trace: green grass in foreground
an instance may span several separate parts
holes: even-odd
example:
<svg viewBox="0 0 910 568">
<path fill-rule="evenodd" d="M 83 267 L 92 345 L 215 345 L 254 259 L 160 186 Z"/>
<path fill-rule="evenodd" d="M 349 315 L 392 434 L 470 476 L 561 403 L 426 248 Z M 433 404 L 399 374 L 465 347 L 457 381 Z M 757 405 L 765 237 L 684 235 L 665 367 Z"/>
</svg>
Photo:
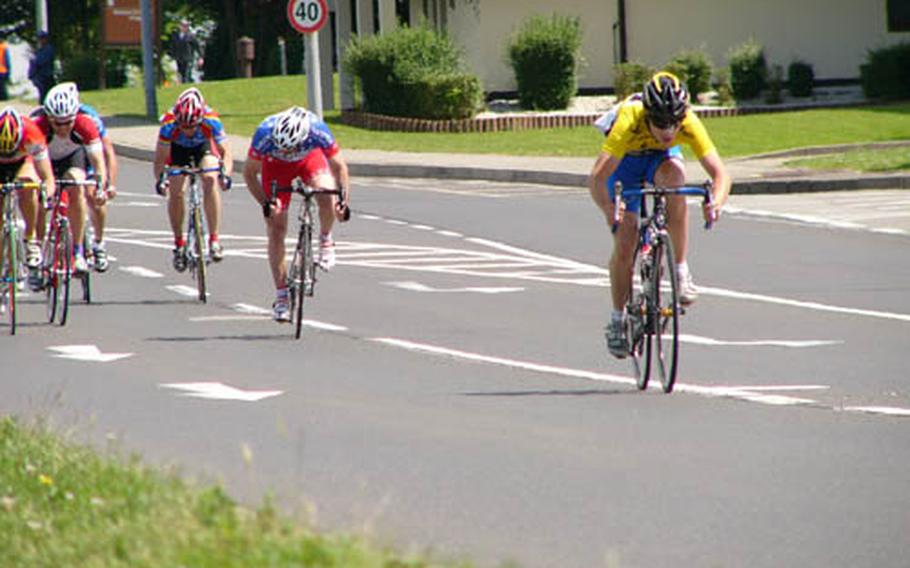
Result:
<svg viewBox="0 0 910 568">
<path fill-rule="evenodd" d="M 290 566 L 415 568 L 436 565 L 419 558 L 407 559 L 350 537 L 320 535 L 282 517 L 267 503 L 255 511 L 238 507 L 220 487 L 194 488 L 172 475 L 146 468 L 136 458 L 101 457 L 94 450 L 62 442 L 44 430 L 24 427 L 9 417 L 0 419 L 0 564 L 3 568 L 84 566 L 125 567 L 193 566 L 202 568 Z"/>
<path fill-rule="evenodd" d="M 910 139 L 910 103 L 846 109 L 826 109 L 706 119 L 706 125 L 722 156 L 734 157 L 809 146 L 901 140 Z M 459 134 L 378 132 L 341 125 L 338 111 L 328 111 L 326 118 L 343 148 L 372 149 L 409 152 L 482 153 L 514 155 L 595 157 L 603 140 L 597 131 L 590 127 L 486 133 Z M 229 132 L 249 136 L 263 117 L 294 104 L 307 105 L 305 76 L 288 76 L 206 82 L 199 86 L 206 98 L 220 113 Z M 83 100 L 99 108 L 103 115 L 122 115 L 145 116 L 144 94 L 141 88 L 83 92 Z M 159 89 L 157 93 L 159 113 L 167 110 L 183 87 L 178 85 Z"/>
<path fill-rule="evenodd" d="M 881 173 L 903 171 L 910 171 L 910 147 L 904 147 L 895 148 L 860 150 L 788 161 L 784 164 L 791 167 L 807 167 L 817 169 L 846 169 L 867 172 L 876 172 Z"/>
</svg>

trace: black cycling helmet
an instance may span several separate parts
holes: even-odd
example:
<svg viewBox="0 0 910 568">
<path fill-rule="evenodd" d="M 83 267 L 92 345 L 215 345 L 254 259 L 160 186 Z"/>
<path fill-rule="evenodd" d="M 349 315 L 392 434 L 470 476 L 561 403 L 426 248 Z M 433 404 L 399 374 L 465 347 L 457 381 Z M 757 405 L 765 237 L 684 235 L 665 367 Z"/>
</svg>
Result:
<svg viewBox="0 0 910 568">
<path fill-rule="evenodd" d="M 642 93 L 642 99 L 647 118 L 654 125 L 658 127 L 667 127 L 680 122 L 685 117 L 689 101 L 689 94 L 685 85 L 674 75 L 664 70 L 653 75 L 651 79 L 645 84 Z"/>
</svg>

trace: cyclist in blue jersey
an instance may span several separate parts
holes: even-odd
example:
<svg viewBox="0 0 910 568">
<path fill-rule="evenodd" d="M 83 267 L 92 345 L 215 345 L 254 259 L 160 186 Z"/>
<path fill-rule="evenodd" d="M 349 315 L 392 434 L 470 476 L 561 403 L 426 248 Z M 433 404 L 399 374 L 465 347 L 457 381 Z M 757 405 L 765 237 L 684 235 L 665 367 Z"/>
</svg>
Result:
<svg viewBox="0 0 910 568">
<path fill-rule="evenodd" d="M 165 175 L 167 165 L 184 167 L 215 168 L 221 163 L 221 173 L 209 172 L 201 175 L 204 194 L 204 209 L 209 231 L 209 251 L 213 261 L 220 262 L 223 258 L 223 248 L 219 240 L 221 209 L 221 197 L 215 186 L 218 181 L 224 191 L 230 189 L 230 179 L 233 169 L 233 161 L 228 138 L 218 114 L 206 104 L 199 89 L 189 88 L 179 96 L 174 107 L 161 118 L 154 165 L 156 188 L 160 195 L 168 195 L 168 214 L 174 237 L 173 266 L 179 273 L 187 269 L 186 241 L 183 232 L 183 222 L 185 211 L 184 193 L 186 185 L 185 176 L 176 176 L 172 185 Z"/>
<path fill-rule="evenodd" d="M 273 317 L 278 322 L 291 321 L 286 278 L 285 250 L 290 194 L 271 195 L 271 185 L 274 180 L 279 187 L 288 187 L 297 176 L 306 184 L 315 188 L 333 190 L 340 187 L 345 203 L 349 203 L 349 176 L 347 164 L 333 135 L 326 124 L 316 114 L 295 106 L 265 119 L 256 129 L 249 150 L 243 173 L 249 191 L 262 208 L 267 229 L 269 263 L 276 290 L 276 298 L 273 304 Z M 336 263 L 332 230 L 336 217 L 342 221 L 344 212 L 333 195 L 317 195 L 316 199 L 319 207 L 320 230 L 318 263 L 327 271 Z"/>
</svg>

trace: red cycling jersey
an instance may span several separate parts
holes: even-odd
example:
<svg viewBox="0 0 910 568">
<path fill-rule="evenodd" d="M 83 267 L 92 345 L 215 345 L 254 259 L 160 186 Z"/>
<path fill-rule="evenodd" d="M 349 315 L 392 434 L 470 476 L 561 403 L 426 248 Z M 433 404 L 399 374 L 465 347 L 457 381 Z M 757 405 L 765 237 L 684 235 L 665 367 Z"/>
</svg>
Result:
<svg viewBox="0 0 910 568">
<path fill-rule="evenodd" d="M 101 138 L 95 123 L 88 115 L 80 113 L 76 115 L 69 138 L 63 138 L 54 135 L 53 128 L 47 115 L 40 116 L 35 119 L 35 123 L 43 133 L 46 138 L 51 160 L 56 161 L 67 157 L 77 150 L 79 146 L 85 146 L 87 151 L 101 150 Z"/>
</svg>

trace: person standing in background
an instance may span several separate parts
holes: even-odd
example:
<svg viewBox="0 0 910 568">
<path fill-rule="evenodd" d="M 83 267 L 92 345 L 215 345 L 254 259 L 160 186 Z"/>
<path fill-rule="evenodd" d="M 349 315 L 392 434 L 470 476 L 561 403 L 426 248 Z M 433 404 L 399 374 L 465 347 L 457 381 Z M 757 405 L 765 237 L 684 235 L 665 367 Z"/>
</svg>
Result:
<svg viewBox="0 0 910 568">
<path fill-rule="evenodd" d="M 30 63 L 28 76 L 39 92 L 39 104 L 43 104 L 47 93 L 54 84 L 54 50 L 49 40 L 49 35 L 47 31 L 40 31 L 37 35 L 39 43 L 39 47 Z"/>
<path fill-rule="evenodd" d="M 0 31 L 0 101 L 5 101 L 9 99 L 7 86 L 11 72 L 11 68 L 10 51 L 6 39 L 6 31 Z"/>
<path fill-rule="evenodd" d="M 193 82 L 193 71 L 195 67 L 201 67 L 203 63 L 203 59 L 201 55 L 201 48 L 195 35 L 189 28 L 189 21 L 185 18 L 180 21 L 178 30 L 174 32 L 171 39 L 173 56 L 177 64 L 181 83 L 189 83 Z"/>
</svg>

